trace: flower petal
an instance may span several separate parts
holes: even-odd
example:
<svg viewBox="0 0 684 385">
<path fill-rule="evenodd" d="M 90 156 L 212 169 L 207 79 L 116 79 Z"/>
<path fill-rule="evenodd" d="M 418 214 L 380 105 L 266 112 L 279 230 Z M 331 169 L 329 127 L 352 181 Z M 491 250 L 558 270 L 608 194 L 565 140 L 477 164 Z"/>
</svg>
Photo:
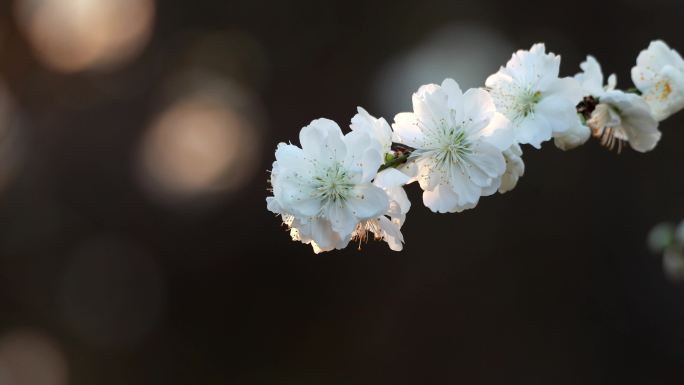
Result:
<svg viewBox="0 0 684 385">
<path fill-rule="evenodd" d="M 285 212 L 295 215 L 307 217 L 318 215 L 322 207 L 321 202 L 318 198 L 314 197 L 310 187 L 299 178 L 287 176 L 280 178 L 278 183 L 274 185 L 274 195 Z"/>
<path fill-rule="evenodd" d="M 378 173 L 373 182 L 376 186 L 387 189 L 398 187 L 402 186 L 408 183 L 410 179 L 407 175 L 396 169 L 392 168 L 388 168 Z"/>
<path fill-rule="evenodd" d="M 471 88 L 466 91 L 462 99 L 462 105 L 454 108 L 456 108 L 463 111 L 463 116 L 468 118 L 468 120 L 472 122 L 472 125 L 486 127 L 496 112 L 496 107 L 490 94 L 482 88 Z"/>
<path fill-rule="evenodd" d="M 358 112 L 352 119 L 350 127 L 354 131 L 361 131 L 369 134 L 379 146 L 378 151 L 382 153 L 385 153 L 390 151 L 392 140 L 392 129 L 384 118 L 376 118 L 368 113 L 364 108 L 357 107 Z"/>
<path fill-rule="evenodd" d="M 307 126 L 300 131 L 300 141 L 303 150 L 307 157 L 321 161 L 331 161 L 344 159 L 346 152 L 346 148 L 342 140 L 342 133 L 340 127 L 332 120 L 321 118 L 313 121 Z"/>
<path fill-rule="evenodd" d="M 516 137 L 515 133 L 515 129 L 511 122 L 502 114 L 498 112 L 495 112 L 488 125 L 480 131 L 481 138 L 480 139 L 494 146 L 500 150 L 503 151 L 510 147 L 514 142 Z"/>
<path fill-rule="evenodd" d="M 358 223 L 358 221 L 348 206 L 341 202 L 336 202 L 328 206 L 326 216 L 332 227 L 333 231 L 337 232 L 341 236 L 345 236 L 352 233 Z"/>
<path fill-rule="evenodd" d="M 352 196 L 346 201 L 353 215 L 360 221 L 378 217 L 387 211 L 389 207 L 389 200 L 385 191 L 378 187 L 370 184 L 355 186 Z"/>
<path fill-rule="evenodd" d="M 317 253 L 324 251 L 329 251 L 335 249 L 339 245 L 341 238 L 333 229 L 329 221 L 319 218 L 314 218 L 310 223 L 310 237 L 313 242 L 315 242 L 314 249 Z"/>
<path fill-rule="evenodd" d="M 580 64 L 580 68 L 584 71 L 583 72 L 576 74 L 574 78 L 578 81 L 580 86 L 584 92 L 585 96 L 592 96 L 599 97 L 603 94 L 604 90 L 603 86 L 604 76 L 602 72 L 601 67 L 597 60 L 592 55 L 588 55 L 585 61 Z"/>
<path fill-rule="evenodd" d="M 439 213 L 446 213 L 455 212 L 459 202 L 459 198 L 455 192 L 445 185 L 439 185 L 433 190 L 427 190 L 423 192 L 423 201 L 424 205 L 434 212 Z"/>
<path fill-rule="evenodd" d="M 414 113 L 404 112 L 396 115 L 392 127 L 394 130 L 394 135 L 393 140 L 407 145 L 416 148 L 422 147 L 424 135 L 420 128 L 418 126 L 418 121 L 417 117 Z"/>
<path fill-rule="evenodd" d="M 382 155 L 378 150 L 381 146 L 366 132 L 358 130 L 352 131 L 345 135 L 344 138 L 347 153 L 344 162 L 345 168 L 349 170 L 354 170 L 362 177 L 353 181 L 356 183 L 367 183 L 371 181 L 377 173 L 378 168 L 382 165 L 383 161 Z"/>
<path fill-rule="evenodd" d="M 467 169 L 469 178 L 472 182 L 481 187 L 487 187 L 491 185 L 493 179 L 501 176 L 505 172 L 506 166 L 505 160 L 501 151 L 495 147 L 485 142 L 478 142 L 473 146 L 472 153 L 468 159 L 469 163 L 473 166 Z"/>
<path fill-rule="evenodd" d="M 560 133 L 568 130 L 580 123 L 580 121 L 576 111 L 576 103 L 570 101 L 565 97 L 558 95 L 549 95 L 551 96 L 544 97 L 537 105 L 534 110 L 534 114 L 544 117 L 552 133 Z M 551 139 L 549 137 L 544 140 Z"/>
<path fill-rule="evenodd" d="M 525 119 L 524 118 L 516 128 L 516 141 L 522 144 L 529 144 L 538 149 L 541 148 L 541 143 L 550 139 L 552 135 L 552 130 L 546 117 L 540 114 L 528 115 Z"/>
<path fill-rule="evenodd" d="M 401 251 L 403 247 L 404 238 L 400 230 L 400 226 L 389 219 L 383 216 L 379 218 L 379 225 L 382 232 L 382 237 L 384 241 L 386 241 L 391 250 L 396 251 Z"/>
</svg>

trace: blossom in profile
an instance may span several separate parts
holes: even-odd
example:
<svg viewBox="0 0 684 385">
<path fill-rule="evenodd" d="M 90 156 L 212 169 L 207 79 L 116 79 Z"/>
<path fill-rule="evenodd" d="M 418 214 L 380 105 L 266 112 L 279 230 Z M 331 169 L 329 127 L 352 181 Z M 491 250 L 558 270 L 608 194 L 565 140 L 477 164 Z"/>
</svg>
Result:
<svg viewBox="0 0 684 385">
<path fill-rule="evenodd" d="M 594 57 L 588 56 L 585 62 L 581 64 L 582 72 L 576 75 L 585 92 L 589 97 L 585 99 L 585 103 L 592 104 L 587 111 L 586 122 L 594 137 L 598 137 L 603 145 L 612 148 L 616 146 L 620 149 L 626 141 L 635 151 L 644 152 L 652 150 L 657 144 L 661 136 L 657 122 L 652 115 L 650 107 L 640 95 L 615 89 L 617 81 L 615 75 L 609 76 L 607 85 L 603 85 L 604 77 L 600 65 Z"/>
<path fill-rule="evenodd" d="M 411 205 L 403 186 L 410 181 L 409 177 L 395 168 L 387 167 L 378 172 L 373 181 L 374 185 L 381 188 L 387 193 L 389 201 L 389 209 L 378 217 L 359 223 L 352 235 L 352 239 L 359 242 L 365 242 L 371 233 L 375 240 L 383 240 L 388 243 L 391 250 L 402 251 L 404 239 L 401 230 Z M 395 156 L 392 146 L 393 130 L 384 118 L 376 118 L 359 106 L 358 113 L 352 118 L 351 127 L 352 131 L 365 133 L 371 138 L 371 142 L 383 156 L 385 159 Z"/>
<path fill-rule="evenodd" d="M 647 49 L 640 52 L 637 58 L 636 65 L 631 69 L 632 80 L 642 94 L 644 99 L 651 109 L 654 118 L 658 121 L 662 121 L 674 113 L 684 108 L 684 61 L 678 52 L 670 48 L 667 44 L 660 40 L 651 42 Z"/>
<path fill-rule="evenodd" d="M 553 135 L 561 134 L 575 127 L 578 121 L 576 106 L 582 98 L 581 90 L 577 81 L 571 77 L 559 78 L 560 57 L 551 53 L 546 53 L 544 44 L 537 43 L 529 51 L 520 50 L 514 54 L 504 67 L 487 79 L 485 84 L 492 96 L 498 111 L 502 113 L 514 124 L 517 143 L 528 144 L 540 149 L 541 143 L 551 139 Z"/>
<path fill-rule="evenodd" d="M 418 181 L 423 191 L 423 203 L 434 212 L 459 212 L 476 206 L 481 196 L 491 195 L 497 191 L 506 170 L 506 164 L 503 153 L 514 143 L 514 132 L 508 119 L 497 111 L 490 94 L 482 89 L 470 89 L 464 93 L 453 79 L 445 79 L 441 85 L 432 84 L 423 86 L 413 95 L 413 112 L 397 114 L 393 125 L 396 140 L 415 149 L 406 164 L 401 169 L 414 181 Z"/>
<path fill-rule="evenodd" d="M 520 177 L 524 175 L 525 165 L 522 159 L 522 155 L 523 153 L 521 148 L 518 144 L 514 144 L 503 153 L 506 164 L 506 170 L 502 178 L 501 184 L 498 190 L 502 194 L 512 190 L 515 188 Z"/>
</svg>

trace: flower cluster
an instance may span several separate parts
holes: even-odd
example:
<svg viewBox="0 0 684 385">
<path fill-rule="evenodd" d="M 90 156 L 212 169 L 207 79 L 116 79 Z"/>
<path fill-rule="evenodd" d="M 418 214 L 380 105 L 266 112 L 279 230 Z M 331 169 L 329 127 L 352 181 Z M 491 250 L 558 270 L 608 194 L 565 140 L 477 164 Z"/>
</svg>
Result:
<svg viewBox="0 0 684 385">
<path fill-rule="evenodd" d="M 625 91 L 617 89 L 616 75 L 609 76 L 605 85 L 601 65 L 590 55 L 580 66 L 582 71 L 573 77 L 559 77 L 560 56 L 546 52 L 545 44 L 534 44 L 530 50 L 517 51 L 506 64 L 486 79 L 484 87 L 462 90 L 456 81 L 448 78 L 441 83 L 421 86 L 412 96 L 413 111 L 396 114 L 392 126 L 383 118 L 376 118 L 360 107 L 351 121 L 349 132 L 344 133 L 335 122 L 319 118 L 301 130 L 299 137 L 300 146 L 280 142 L 276 151 L 270 181 L 273 194 L 267 198 L 268 210 L 281 216 L 293 239 L 311 245 L 316 253 L 344 248 L 352 241 L 362 243 L 370 237 L 387 242 L 392 250 L 401 251 L 404 241 L 401 229 L 411 205 L 403 187 L 415 181 L 421 187 L 424 206 L 437 213 L 452 213 L 474 208 L 482 197 L 513 190 L 525 169 L 521 145 L 528 144 L 537 149 L 552 138 L 557 148 L 564 150 L 576 148 L 594 137 L 605 147 L 619 151 L 628 146 L 639 152 L 651 151 L 661 138 L 658 123 L 684 107 L 684 59 L 662 41 L 654 41 L 638 57 L 631 75 L 636 88 Z"/>
</svg>

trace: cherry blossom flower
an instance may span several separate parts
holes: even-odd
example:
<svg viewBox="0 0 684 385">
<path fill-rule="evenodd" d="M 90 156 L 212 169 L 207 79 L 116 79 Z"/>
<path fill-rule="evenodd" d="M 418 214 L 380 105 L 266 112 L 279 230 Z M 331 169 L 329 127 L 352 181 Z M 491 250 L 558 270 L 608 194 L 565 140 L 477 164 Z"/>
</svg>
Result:
<svg viewBox="0 0 684 385">
<path fill-rule="evenodd" d="M 383 160 L 376 143 L 367 133 L 356 131 L 343 135 L 339 127 L 335 122 L 325 119 L 317 119 L 300 131 L 301 148 L 291 144 L 282 143 L 278 145 L 271 175 L 272 197 L 267 198 L 268 209 L 282 216 L 285 224 L 290 227 L 293 239 L 312 245 L 315 252 L 345 248 L 360 223 L 380 217 L 389 210 L 390 204 L 387 192 L 372 183 Z"/>
<path fill-rule="evenodd" d="M 396 140 L 415 149 L 406 165 L 401 169 L 414 181 L 418 181 L 423 191 L 423 203 L 434 212 L 459 212 L 476 206 L 480 197 L 495 193 L 500 186 L 502 177 L 506 170 L 506 164 L 503 154 L 513 143 L 514 133 L 509 121 L 497 111 L 489 93 L 482 89 L 470 89 L 463 94 L 455 80 L 447 79 L 440 85 L 433 84 L 422 86 L 413 96 L 413 112 L 401 113 L 396 116 L 393 126 Z"/>
<path fill-rule="evenodd" d="M 545 45 L 540 43 L 532 46 L 529 51 L 521 50 L 515 53 L 505 66 L 487 79 L 485 83 L 491 94 L 497 109 L 514 124 L 517 143 L 530 144 L 537 148 L 541 148 L 541 143 L 552 138 L 552 135 L 562 133 L 575 127 L 577 123 L 576 106 L 582 98 L 580 86 L 574 78 L 559 78 L 560 56 L 545 52 Z"/>
<path fill-rule="evenodd" d="M 684 61 L 678 52 L 670 48 L 667 44 L 660 40 L 652 41 L 649 46 L 638 55 L 636 65 L 631 72 L 633 82 L 641 92 L 645 101 L 651 108 L 652 114 L 657 121 L 662 121 L 674 113 L 684 108 Z"/>
<path fill-rule="evenodd" d="M 658 123 L 651 114 L 651 109 L 642 97 L 633 93 L 628 93 L 615 89 L 616 83 L 616 75 L 610 75 L 607 85 L 603 85 L 604 78 L 600 65 L 593 56 L 588 56 L 586 61 L 581 64 L 583 71 L 576 76 L 586 93 L 595 99 L 597 103 L 586 122 L 587 126 L 591 129 L 592 135 L 600 139 L 602 144 L 610 148 L 617 146 L 619 150 L 626 141 L 635 151 L 644 152 L 652 150 L 657 144 L 661 136 L 658 127 Z"/>
</svg>

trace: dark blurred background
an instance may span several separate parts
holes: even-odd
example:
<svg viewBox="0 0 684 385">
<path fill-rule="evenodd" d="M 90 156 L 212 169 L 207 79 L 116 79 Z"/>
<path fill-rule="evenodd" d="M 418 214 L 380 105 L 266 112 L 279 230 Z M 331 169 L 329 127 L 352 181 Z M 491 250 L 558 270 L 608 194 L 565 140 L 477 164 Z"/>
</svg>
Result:
<svg viewBox="0 0 684 385">
<path fill-rule="evenodd" d="M 408 187 L 414 204 L 404 228 L 406 250 L 395 254 L 380 242 L 315 256 L 308 246 L 292 242 L 277 218 L 266 210 L 267 177 L 277 142 L 296 141 L 299 129 L 314 118 L 329 117 L 346 127 L 358 104 L 391 121 L 395 113 L 410 109 L 410 94 L 421 84 L 453 77 L 464 87 L 478 86 L 516 51 L 540 40 L 563 57 L 562 73 L 573 75 L 586 54 L 593 53 L 624 89 L 631 86 L 629 72 L 640 50 L 657 37 L 684 52 L 684 1 L 569 2 L 485 0 L 372 1 L 68 0 L 1 0 L 0 19 L 0 385 L 174 385 L 539 384 L 680 384 L 684 382 L 684 286 L 666 279 L 660 257 L 647 251 L 646 235 L 654 223 L 684 218 L 683 113 L 662 123 L 662 143 L 651 153 L 610 153 L 594 142 L 565 154 L 548 142 L 541 151 L 525 148 L 526 174 L 512 193 L 484 198 L 476 209 L 461 214 L 435 215 L 422 205 L 417 185 Z"/>
</svg>

